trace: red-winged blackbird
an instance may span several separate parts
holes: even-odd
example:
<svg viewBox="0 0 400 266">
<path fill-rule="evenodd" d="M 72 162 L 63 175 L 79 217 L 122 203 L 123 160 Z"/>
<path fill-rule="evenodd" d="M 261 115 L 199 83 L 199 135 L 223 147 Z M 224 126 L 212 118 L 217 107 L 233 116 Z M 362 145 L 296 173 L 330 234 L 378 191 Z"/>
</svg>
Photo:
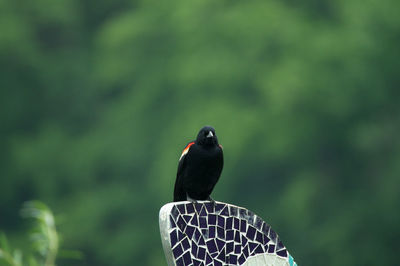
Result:
<svg viewBox="0 0 400 266">
<path fill-rule="evenodd" d="M 174 201 L 197 200 L 211 200 L 210 195 L 220 176 L 223 166 L 223 155 L 222 146 L 219 144 L 214 128 L 205 125 L 199 132 L 195 141 L 191 142 L 185 147 L 179 160 L 178 171 L 174 191 Z"/>
</svg>

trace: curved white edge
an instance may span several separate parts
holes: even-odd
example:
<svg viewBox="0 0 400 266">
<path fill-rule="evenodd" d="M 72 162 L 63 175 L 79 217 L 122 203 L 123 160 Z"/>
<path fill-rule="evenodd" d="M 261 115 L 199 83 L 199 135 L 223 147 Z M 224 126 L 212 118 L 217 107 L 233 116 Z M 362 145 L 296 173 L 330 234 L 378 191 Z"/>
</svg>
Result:
<svg viewBox="0 0 400 266">
<path fill-rule="evenodd" d="M 159 222 L 162 244 L 168 265 L 171 266 L 176 266 L 173 256 L 171 247 L 169 241 L 169 233 L 170 224 L 169 215 L 172 209 L 175 204 L 190 203 L 190 201 L 182 201 L 178 202 L 172 202 L 168 203 L 161 207 L 159 214 Z M 267 265 L 276 266 L 297 266 L 292 257 L 288 253 L 289 260 L 278 256 L 274 254 L 268 254 L 264 253 L 249 257 L 243 265 L 246 266 L 263 266 Z M 217 203 L 225 204 L 239 208 L 244 208 L 239 206 L 223 202 L 215 201 Z M 210 202 L 208 201 L 197 201 L 199 203 Z"/>
<path fill-rule="evenodd" d="M 174 206 L 174 203 L 168 203 L 163 206 L 160 210 L 159 215 L 159 222 L 162 244 L 168 265 L 170 266 L 174 266 L 175 264 L 172 254 L 172 251 L 169 242 L 169 233 L 168 231 L 170 227 L 169 220 L 169 215 L 173 206 Z"/>
</svg>

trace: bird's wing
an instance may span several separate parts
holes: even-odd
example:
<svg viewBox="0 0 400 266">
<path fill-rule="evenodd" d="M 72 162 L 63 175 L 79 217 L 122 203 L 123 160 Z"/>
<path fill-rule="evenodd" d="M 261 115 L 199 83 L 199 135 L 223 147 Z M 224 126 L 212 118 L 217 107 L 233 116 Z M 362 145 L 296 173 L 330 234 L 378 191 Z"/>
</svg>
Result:
<svg viewBox="0 0 400 266">
<path fill-rule="evenodd" d="M 186 192 L 184 191 L 183 184 L 182 176 L 184 168 L 186 167 L 185 158 L 190 148 L 195 142 L 191 142 L 187 144 L 187 145 L 184 149 L 180 157 L 178 167 L 177 175 L 174 190 L 174 201 L 182 201 L 186 200 Z"/>
<path fill-rule="evenodd" d="M 194 143 L 195 145 L 195 142 L 192 142 L 188 143 L 186 147 L 184 149 L 180 157 L 179 161 L 181 161 L 188 152 L 190 148 Z"/>
</svg>

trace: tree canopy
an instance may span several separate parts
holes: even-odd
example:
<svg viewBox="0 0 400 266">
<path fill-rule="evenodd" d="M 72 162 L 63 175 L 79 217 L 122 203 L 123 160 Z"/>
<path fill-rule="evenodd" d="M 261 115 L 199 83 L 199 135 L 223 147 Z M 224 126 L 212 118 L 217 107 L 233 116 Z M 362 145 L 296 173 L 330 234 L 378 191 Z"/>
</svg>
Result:
<svg viewBox="0 0 400 266">
<path fill-rule="evenodd" d="M 221 178 L 214 191 L 213 198 L 251 209 L 274 227 L 299 265 L 394 265 L 398 259 L 400 184 L 400 143 L 397 135 L 400 128 L 399 85 L 400 2 L 393 0 L 375 1 L 371 0 L 239 1 L 148 1 L 39 0 L 35 1 L 0 1 L 0 144 L 0 228 L 18 245 L 25 246 L 22 234 L 26 226 L 19 218 L 18 210 L 25 200 L 38 199 L 49 205 L 57 216 L 64 246 L 82 251 L 84 258 L 73 265 L 165 265 L 158 227 L 158 209 L 171 200 L 179 156 L 186 143 L 194 138 L 202 125 L 213 125 L 224 149 L 225 165 Z M 58 265 L 71 265 L 61 259 Z"/>
</svg>

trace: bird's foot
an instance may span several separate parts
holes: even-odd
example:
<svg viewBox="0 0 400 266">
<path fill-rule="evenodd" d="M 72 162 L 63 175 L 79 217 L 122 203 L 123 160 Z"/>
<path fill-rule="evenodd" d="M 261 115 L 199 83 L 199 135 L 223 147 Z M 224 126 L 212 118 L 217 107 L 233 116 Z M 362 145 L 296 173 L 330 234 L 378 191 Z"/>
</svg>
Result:
<svg viewBox="0 0 400 266">
<path fill-rule="evenodd" d="M 188 195 L 187 196 L 187 201 L 188 201 L 194 204 L 195 203 L 197 203 L 197 200 L 192 198 Z"/>
<path fill-rule="evenodd" d="M 208 196 L 207 200 L 210 201 L 214 206 L 216 203 L 216 201 L 209 196 Z"/>
</svg>

